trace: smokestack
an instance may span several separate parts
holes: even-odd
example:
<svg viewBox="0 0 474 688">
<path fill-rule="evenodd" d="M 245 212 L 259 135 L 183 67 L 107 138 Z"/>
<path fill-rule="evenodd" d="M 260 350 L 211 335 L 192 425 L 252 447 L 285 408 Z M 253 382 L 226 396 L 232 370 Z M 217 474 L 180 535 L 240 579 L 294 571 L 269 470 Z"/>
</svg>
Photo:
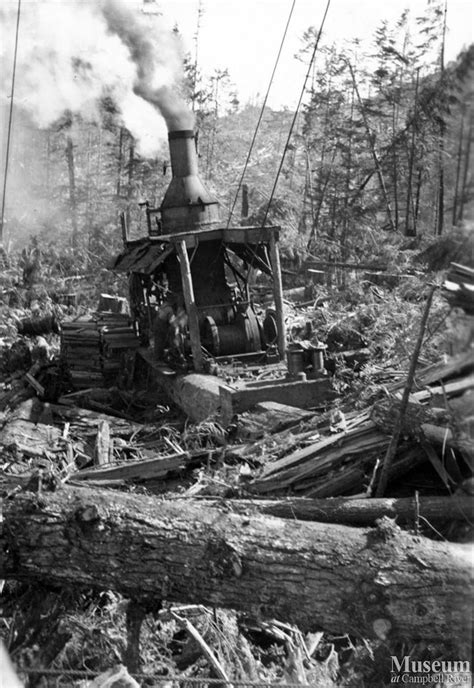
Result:
<svg viewBox="0 0 474 688">
<path fill-rule="evenodd" d="M 208 191 L 198 174 L 198 161 L 195 142 L 195 134 L 193 130 L 170 131 L 168 135 L 172 172 L 172 179 L 160 207 L 162 220 L 162 230 L 164 234 L 210 229 L 220 226 L 220 220 L 217 199 Z"/>
<path fill-rule="evenodd" d="M 195 135 L 193 130 L 182 130 L 178 131 L 171 131 L 168 135 L 170 152 L 173 177 L 181 177 L 194 176 L 198 174 L 198 167 L 195 140 Z"/>
</svg>

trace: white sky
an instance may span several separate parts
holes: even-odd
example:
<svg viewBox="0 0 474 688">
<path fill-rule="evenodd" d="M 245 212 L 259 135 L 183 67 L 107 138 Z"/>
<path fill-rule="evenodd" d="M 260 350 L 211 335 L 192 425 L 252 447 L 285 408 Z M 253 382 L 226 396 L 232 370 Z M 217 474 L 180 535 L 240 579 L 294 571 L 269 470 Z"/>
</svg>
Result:
<svg viewBox="0 0 474 688">
<path fill-rule="evenodd" d="M 199 65 L 204 72 L 211 73 L 216 69 L 228 68 L 232 80 L 236 85 L 240 99 L 243 104 L 254 99 L 258 93 L 265 94 L 293 0 L 202 0 L 202 14 L 199 42 Z M 422 14 L 428 0 L 332 0 L 325 25 L 325 43 L 349 41 L 356 37 L 370 43 L 375 29 L 382 20 L 396 21 L 407 6 L 413 18 Z M 300 47 L 302 34 L 311 24 L 319 29 L 327 0 L 297 0 L 269 102 L 274 107 L 285 105 L 292 107 L 297 103 L 306 68 L 293 57 Z M 446 58 L 453 59 L 463 48 L 473 42 L 473 0 L 448 0 Z M 171 25 L 177 23 L 188 50 L 194 55 L 193 36 L 196 30 L 199 0 L 157 0 L 164 20 Z"/>
</svg>

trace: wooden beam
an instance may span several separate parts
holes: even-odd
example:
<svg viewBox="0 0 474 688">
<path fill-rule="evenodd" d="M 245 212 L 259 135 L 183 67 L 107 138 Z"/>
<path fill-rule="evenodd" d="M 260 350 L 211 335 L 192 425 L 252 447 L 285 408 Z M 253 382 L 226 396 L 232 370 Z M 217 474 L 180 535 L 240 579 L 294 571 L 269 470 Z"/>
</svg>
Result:
<svg viewBox="0 0 474 688">
<path fill-rule="evenodd" d="M 202 229 L 185 232 L 148 237 L 152 243 L 170 243 L 176 245 L 183 240 L 185 241 L 187 248 L 192 248 L 198 243 L 214 240 L 221 240 L 225 243 L 254 244 L 269 243 L 270 237 L 274 234 L 278 236 L 280 228 L 279 226 L 266 227 L 256 226 L 248 226 L 244 227 L 217 228 L 209 229 Z"/>
<path fill-rule="evenodd" d="M 275 304 L 278 336 L 277 340 L 278 344 L 278 348 L 281 360 L 285 359 L 286 345 L 286 337 L 284 316 L 283 293 L 280 258 L 276 233 L 272 231 L 269 238 L 270 259 L 273 277 L 273 292 Z"/>
<path fill-rule="evenodd" d="M 200 337 L 199 326 L 198 313 L 195 301 L 191 271 L 189 260 L 186 247 L 186 241 L 183 239 L 177 243 L 177 250 L 180 263 L 180 269 L 186 310 L 188 318 L 188 323 L 191 342 L 191 348 L 194 368 L 196 372 L 201 372 L 203 368 L 203 360 Z"/>
<path fill-rule="evenodd" d="M 285 378 L 262 381 L 258 384 L 246 383 L 240 383 L 231 385 L 222 383 L 220 387 L 220 410 L 222 422 L 229 423 L 234 415 L 248 410 L 257 404 L 264 402 L 273 402 L 284 403 L 299 408 L 306 408 L 324 404 L 338 396 L 329 378 L 323 377 L 313 380 L 289 380 Z"/>
</svg>

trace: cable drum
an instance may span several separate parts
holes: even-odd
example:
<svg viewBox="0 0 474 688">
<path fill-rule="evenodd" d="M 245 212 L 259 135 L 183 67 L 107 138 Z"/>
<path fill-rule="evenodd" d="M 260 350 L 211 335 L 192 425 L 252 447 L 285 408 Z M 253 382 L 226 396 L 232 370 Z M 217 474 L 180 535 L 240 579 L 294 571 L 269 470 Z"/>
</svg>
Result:
<svg viewBox="0 0 474 688">
<path fill-rule="evenodd" d="M 207 316 L 204 320 L 201 332 L 203 346 L 214 356 L 223 356 L 257 352 L 261 350 L 261 344 L 260 329 L 257 317 L 249 307 L 245 313 L 238 313 L 232 323 L 218 326 L 215 321 L 211 316 Z"/>
</svg>

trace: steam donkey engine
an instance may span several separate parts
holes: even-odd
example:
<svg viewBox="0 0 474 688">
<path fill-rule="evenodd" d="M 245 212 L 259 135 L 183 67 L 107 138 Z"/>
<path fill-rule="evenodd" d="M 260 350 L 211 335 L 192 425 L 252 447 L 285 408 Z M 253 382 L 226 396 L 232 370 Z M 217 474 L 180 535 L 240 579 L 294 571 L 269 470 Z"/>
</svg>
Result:
<svg viewBox="0 0 474 688">
<path fill-rule="evenodd" d="M 222 357 L 266 358 L 279 361 L 285 354 L 285 338 L 281 275 L 278 248 L 279 227 L 222 227 L 217 200 L 206 188 L 199 176 L 194 130 L 181 130 L 169 132 L 172 179 L 159 208 L 153 209 L 146 204 L 149 236 L 135 241 L 128 241 L 127 228 L 123 219 L 125 250 L 116 258 L 112 269 L 129 273 L 132 316 L 138 324 L 142 339 L 152 347 L 155 359 L 182 369 L 190 359 L 195 371 L 202 371 L 207 353 L 216 360 Z M 257 317 L 249 293 L 249 274 L 254 267 L 272 276 L 275 310 L 267 313 L 263 321 Z"/>
<path fill-rule="evenodd" d="M 137 325 L 142 345 L 138 352 L 139 360 L 145 360 L 148 371 L 152 369 L 157 381 L 193 420 L 201 420 L 216 412 L 224 421 L 260 402 L 277 402 L 300 407 L 314 406 L 334 397 L 334 391 L 325 373 L 321 350 L 288 351 L 288 369 L 282 364 L 269 380 L 225 381 L 220 377 L 199 374 L 209 372 L 211 368 L 234 359 L 250 364 L 277 363 L 285 358 L 286 341 L 280 261 L 278 248 L 279 228 L 262 226 L 224 227 L 219 218 L 218 203 L 199 178 L 194 132 L 190 129 L 169 132 L 172 179 L 159 208 L 146 207 L 148 236 L 134 241 L 128 240 L 128 228 L 123 218 L 124 249 L 111 266 L 112 270 L 125 272 L 129 275 L 131 315 Z M 274 307 L 262 316 L 256 312 L 249 289 L 251 271 L 257 268 L 271 277 Z M 295 365 L 295 355 L 310 358 L 310 364 Z"/>
</svg>

